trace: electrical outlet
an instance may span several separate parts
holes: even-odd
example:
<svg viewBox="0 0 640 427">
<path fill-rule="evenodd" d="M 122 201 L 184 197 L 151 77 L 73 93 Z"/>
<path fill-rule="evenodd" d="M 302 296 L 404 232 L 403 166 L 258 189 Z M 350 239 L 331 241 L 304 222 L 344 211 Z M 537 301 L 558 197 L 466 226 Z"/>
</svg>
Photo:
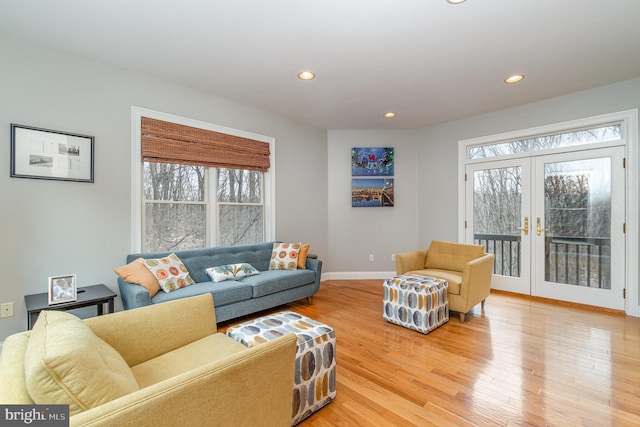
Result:
<svg viewBox="0 0 640 427">
<path fill-rule="evenodd" d="M 374 261 L 374 256 L 373 254 L 369 254 L 369 261 Z"/>
<path fill-rule="evenodd" d="M 13 302 L 7 302 L 9 303 L 4 303 L 0 304 L 0 318 L 4 318 L 11 317 L 14 315 L 14 307 Z"/>
<path fill-rule="evenodd" d="M 396 261 L 396 254 L 391 254 L 391 261 L 394 262 Z"/>
</svg>

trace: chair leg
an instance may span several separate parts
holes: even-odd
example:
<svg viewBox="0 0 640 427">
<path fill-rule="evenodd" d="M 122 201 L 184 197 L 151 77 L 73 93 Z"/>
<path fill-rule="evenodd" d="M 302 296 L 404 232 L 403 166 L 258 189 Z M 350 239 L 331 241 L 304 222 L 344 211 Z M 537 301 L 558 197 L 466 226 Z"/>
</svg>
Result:
<svg viewBox="0 0 640 427">
<path fill-rule="evenodd" d="M 312 305 L 313 297 L 311 296 L 309 297 L 307 297 L 307 301 L 308 305 Z"/>
<path fill-rule="evenodd" d="M 466 313 L 461 313 L 463 312 L 459 313 L 460 322 L 462 323 L 464 322 Z"/>
<path fill-rule="evenodd" d="M 485 304 L 486 299 L 483 299 L 481 302 L 481 309 L 484 310 Z"/>
</svg>

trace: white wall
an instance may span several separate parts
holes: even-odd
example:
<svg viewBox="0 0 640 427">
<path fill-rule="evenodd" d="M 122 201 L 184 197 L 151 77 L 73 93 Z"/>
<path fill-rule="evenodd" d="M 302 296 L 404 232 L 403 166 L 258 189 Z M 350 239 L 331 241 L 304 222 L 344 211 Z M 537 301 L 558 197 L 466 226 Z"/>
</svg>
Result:
<svg viewBox="0 0 640 427">
<path fill-rule="evenodd" d="M 415 248 L 417 237 L 416 185 L 417 161 L 416 157 L 418 132 L 414 130 L 388 131 L 379 130 L 367 131 L 329 131 L 328 136 L 328 187 L 329 191 L 328 212 L 329 246 L 328 261 L 331 267 L 331 278 L 367 278 L 388 277 L 388 272 L 395 272 L 395 263 L 391 261 L 391 254 L 402 252 Z M 352 147 L 395 147 L 394 193 L 395 207 L 351 207 L 351 151 Z M 374 254 L 374 262 L 369 261 L 369 254 Z"/>
<path fill-rule="evenodd" d="M 310 242 L 312 251 L 324 259 L 328 251 L 327 215 L 327 160 L 326 131 L 310 127 L 183 87 L 87 60 L 0 34 L 0 57 L 2 61 L 0 84 L 0 144 L 3 148 L 0 164 L 0 255 L 3 267 L 0 302 L 15 302 L 14 317 L 0 320 L 0 342 L 11 333 L 26 329 L 25 294 L 46 292 L 48 276 L 77 273 L 79 286 L 102 282 L 118 293 L 113 268 L 124 263 L 126 254 L 130 252 L 131 109 L 133 105 L 273 137 L 276 142 L 276 239 Z M 95 136 L 95 184 L 85 183 L 9 178 L 10 123 L 27 125 Z"/>
</svg>

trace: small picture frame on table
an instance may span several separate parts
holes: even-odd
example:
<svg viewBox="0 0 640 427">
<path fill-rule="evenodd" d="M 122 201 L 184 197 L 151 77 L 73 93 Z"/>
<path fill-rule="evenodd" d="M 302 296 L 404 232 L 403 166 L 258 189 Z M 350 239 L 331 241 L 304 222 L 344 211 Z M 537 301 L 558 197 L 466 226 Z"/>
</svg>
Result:
<svg viewBox="0 0 640 427">
<path fill-rule="evenodd" d="M 49 305 L 53 305 L 63 303 L 76 301 L 77 297 L 76 274 L 72 274 L 70 275 L 52 276 L 48 278 L 48 301 Z"/>
</svg>

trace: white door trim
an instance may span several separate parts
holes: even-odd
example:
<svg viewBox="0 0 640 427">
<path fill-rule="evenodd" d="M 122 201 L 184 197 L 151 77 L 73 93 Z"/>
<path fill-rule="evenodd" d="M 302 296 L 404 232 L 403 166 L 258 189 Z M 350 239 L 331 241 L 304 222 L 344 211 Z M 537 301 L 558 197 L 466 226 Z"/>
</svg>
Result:
<svg viewBox="0 0 640 427">
<path fill-rule="evenodd" d="M 626 290 L 625 313 L 632 316 L 640 317 L 640 293 L 638 280 L 639 266 L 639 257 L 638 246 L 640 239 L 640 225 L 638 221 L 639 195 L 639 159 L 640 151 L 638 145 L 638 109 L 629 110 L 537 127 L 468 139 L 460 140 L 458 152 L 458 241 L 465 242 L 465 221 L 466 211 L 465 188 L 465 176 L 466 164 L 471 162 L 467 160 L 467 147 L 474 145 L 523 138 L 527 136 L 558 132 L 574 129 L 615 122 L 621 122 L 626 146 L 626 168 L 625 173 L 626 189 L 625 222 L 626 226 L 625 245 L 625 276 Z"/>
</svg>

